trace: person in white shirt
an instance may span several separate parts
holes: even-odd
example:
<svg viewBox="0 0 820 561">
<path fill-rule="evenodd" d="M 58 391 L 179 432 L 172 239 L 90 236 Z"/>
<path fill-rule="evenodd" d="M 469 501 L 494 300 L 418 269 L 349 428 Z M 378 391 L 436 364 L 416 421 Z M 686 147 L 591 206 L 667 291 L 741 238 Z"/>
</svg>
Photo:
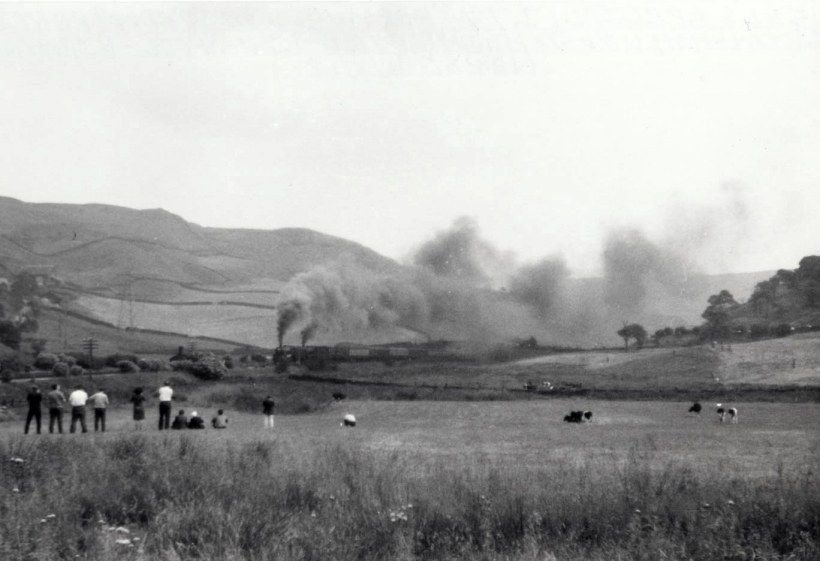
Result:
<svg viewBox="0 0 820 561">
<path fill-rule="evenodd" d="M 159 430 L 170 429 L 173 390 L 170 386 L 170 383 L 166 381 L 163 386 L 159 388 L 157 394 L 159 398 Z"/>
<path fill-rule="evenodd" d="M 94 408 L 94 429 L 96 433 L 101 428 L 101 432 L 105 432 L 106 410 L 109 404 L 109 400 L 102 388 L 99 388 L 98 392 L 89 397 L 89 399 L 92 403 Z"/>
<path fill-rule="evenodd" d="M 69 395 L 69 403 L 71 407 L 71 416 L 70 433 L 74 433 L 78 420 L 79 422 L 83 433 L 87 433 L 87 429 L 85 417 L 85 407 L 88 399 L 88 395 L 81 386 L 77 386 L 75 390 Z"/>
</svg>

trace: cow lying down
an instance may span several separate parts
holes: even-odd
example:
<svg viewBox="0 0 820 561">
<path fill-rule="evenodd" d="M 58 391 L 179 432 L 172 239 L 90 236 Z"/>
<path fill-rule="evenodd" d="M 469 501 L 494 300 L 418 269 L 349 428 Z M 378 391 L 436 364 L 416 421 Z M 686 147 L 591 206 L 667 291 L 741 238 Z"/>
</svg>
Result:
<svg viewBox="0 0 820 561">
<path fill-rule="evenodd" d="M 573 423 L 578 423 L 591 422 L 593 415 L 591 411 L 573 411 L 564 417 L 564 422 Z"/>
</svg>

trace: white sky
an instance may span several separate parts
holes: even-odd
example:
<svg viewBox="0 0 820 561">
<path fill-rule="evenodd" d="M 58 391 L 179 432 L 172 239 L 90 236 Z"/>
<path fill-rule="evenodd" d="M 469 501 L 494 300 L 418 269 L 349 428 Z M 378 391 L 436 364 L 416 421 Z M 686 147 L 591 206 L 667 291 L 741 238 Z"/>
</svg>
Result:
<svg viewBox="0 0 820 561">
<path fill-rule="evenodd" d="M 32 202 L 103 203 L 138 208 L 160 207 L 204 226 L 255 228 L 306 227 L 350 239 L 398 259 L 464 214 L 476 218 L 487 240 L 527 261 L 562 252 L 576 276 L 599 272 L 601 242 L 612 227 L 639 225 L 654 241 L 688 245 L 709 273 L 796 267 L 801 256 L 820 253 L 820 6 L 815 2 L 606 2 L 377 2 L 0 4 L 0 194 Z"/>
</svg>

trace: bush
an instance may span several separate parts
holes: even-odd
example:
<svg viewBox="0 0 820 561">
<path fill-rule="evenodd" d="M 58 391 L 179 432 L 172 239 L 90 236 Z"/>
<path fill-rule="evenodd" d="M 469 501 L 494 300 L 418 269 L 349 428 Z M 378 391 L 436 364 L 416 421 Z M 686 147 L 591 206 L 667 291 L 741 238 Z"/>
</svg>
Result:
<svg viewBox="0 0 820 561">
<path fill-rule="evenodd" d="M 224 355 L 223 360 L 224 364 L 227 369 L 232 369 L 234 366 L 233 358 L 229 355 Z"/>
<path fill-rule="evenodd" d="M 769 329 L 768 325 L 758 324 L 751 325 L 749 330 L 751 338 L 756 339 L 767 337 L 769 334 Z"/>
<path fill-rule="evenodd" d="M 40 353 L 35 360 L 34 363 L 35 368 L 42 370 L 51 370 L 58 361 L 58 357 L 56 355 L 49 353 Z"/>
<path fill-rule="evenodd" d="M 77 361 L 75 357 L 64 353 L 60 353 L 57 357 L 57 361 L 59 362 L 63 362 L 69 365 L 69 366 L 74 365 Z"/>
<path fill-rule="evenodd" d="M 81 355 L 76 358 L 76 364 L 86 369 L 91 370 L 99 370 L 105 367 L 105 363 L 104 359 L 96 357 L 90 358 L 86 355 Z"/>
<path fill-rule="evenodd" d="M 185 359 L 183 360 L 173 360 L 170 362 L 171 370 L 176 371 L 185 371 L 185 372 L 189 371 L 193 365 L 193 361 Z"/>
<path fill-rule="evenodd" d="M 0 383 L 11 383 L 12 379 L 13 379 L 13 375 L 12 371 L 8 370 L 2 370 L 2 372 L 0 372 Z"/>
<path fill-rule="evenodd" d="M 105 357 L 104 362 L 105 366 L 112 367 L 117 367 L 118 363 L 122 361 L 129 361 L 134 363 L 138 363 L 138 358 L 136 355 L 127 353 L 115 353 Z"/>
<path fill-rule="evenodd" d="M 81 376 L 85 374 L 85 369 L 81 366 L 77 364 L 70 366 L 69 371 L 69 375 L 72 376 Z"/>
<path fill-rule="evenodd" d="M 56 377 L 64 377 L 68 376 L 70 371 L 70 367 L 67 363 L 63 362 L 57 362 L 52 368 L 52 374 Z"/>
<path fill-rule="evenodd" d="M 194 363 L 189 371 L 198 378 L 205 380 L 218 380 L 227 375 L 227 369 L 221 361 L 215 357 L 205 357 Z"/>
<path fill-rule="evenodd" d="M 138 359 L 137 364 L 140 370 L 146 372 L 158 372 L 164 370 L 168 370 L 169 366 L 163 360 L 155 359 L 143 359 Z"/>
<path fill-rule="evenodd" d="M 139 371 L 139 367 L 134 362 L 126 360 L 122 360 L 117 363 L 116 366 L 121 373 L 131 373 Z"/>
</svg>

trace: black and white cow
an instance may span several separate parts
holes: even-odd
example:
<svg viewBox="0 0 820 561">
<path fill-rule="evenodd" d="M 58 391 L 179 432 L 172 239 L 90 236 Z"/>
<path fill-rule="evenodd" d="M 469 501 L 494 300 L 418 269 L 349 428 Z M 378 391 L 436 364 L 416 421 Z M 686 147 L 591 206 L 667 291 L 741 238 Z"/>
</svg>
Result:
<svg viewBox="0 0 820 561">
<path fill-rule="evenodd" d="M 728 415 L 730 419 L 730 424 L 737 424 L 738 420 L 738 411 L 735 407 L 725 408 L 720 404 L 717 404 L 718 407 L 717 412 L 719 416 L 720 423 L 724 423 L 726 415 Z"/>
<path fill-rule="evenodd" d="M 688 411 L 691 413 L 693 412 L 697 414 L 701 413 L 702 407 L 701 403 L 697 402 L 690 407 Z"/>
<path fill-rule="evenodd" d="M 346 414 L 343 419 L 342 424 L 341 422 L 340 426 L 347 427 L 355 427 L 356 425 L 356 419 L 354 415 L 350 414 Z"/>
<path fill-rule="evenodd" d="M 572 411 L 564 417 L 564 422 L 572 423 L 576 423 L 591 422 L 592 417 L 593 415 L 591 411 Z"/>
</svg>

